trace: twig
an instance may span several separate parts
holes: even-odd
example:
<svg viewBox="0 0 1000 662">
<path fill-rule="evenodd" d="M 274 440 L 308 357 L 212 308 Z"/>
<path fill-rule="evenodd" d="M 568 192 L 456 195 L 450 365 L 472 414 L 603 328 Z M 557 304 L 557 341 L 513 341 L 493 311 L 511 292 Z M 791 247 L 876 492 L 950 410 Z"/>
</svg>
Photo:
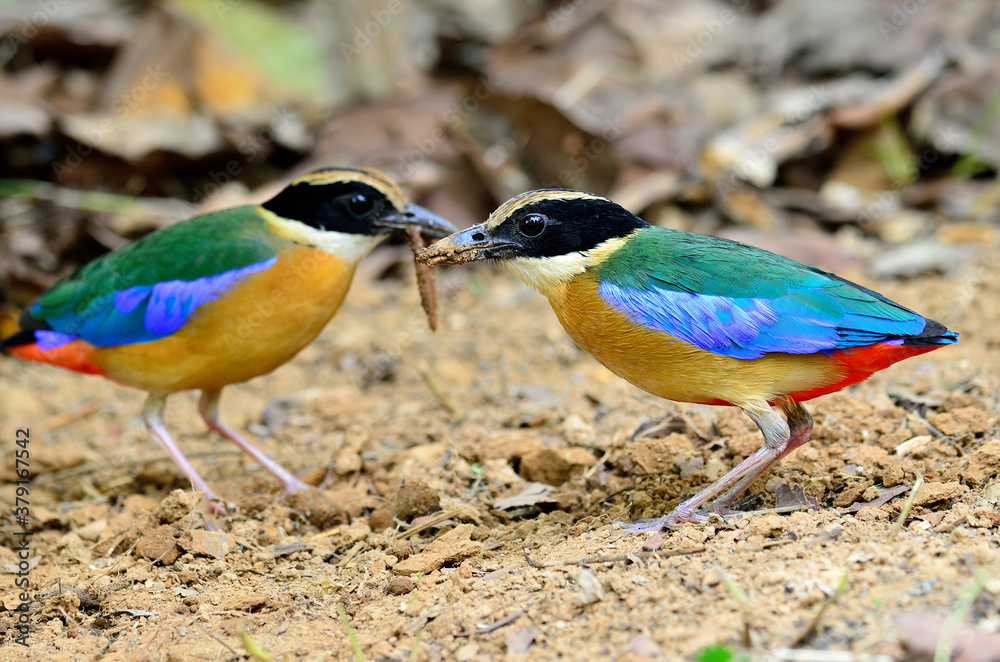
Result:
<svg viewBox="0 0 1000 662">
<path fill-rule="evenodd" d="M 3 197 L 45 200 L 63 207 L 98 212 L 138 215 L 158 215 L 180 220 L 179 209 L 187 204 L 180 200 L 165 198 L 143 198 L 110 193 L 87 191 L 61 187 L 43 181 L 26 179 L 2 179 L 0 183 L 0 193 Z"/>
<path fill-rule="evenodd" d="M 826 598 L 816 611 L 807 626 L 797 638 L 791 644 L 792 648 L 796 648 L 804 644 L 815 632 L 821 620 L 828 609 L 836 599 L 840 597 L 848 586 L 849 570 L 845 572 L 833 593 Z"/>
<path fill-rule="evenodd" d="M 908 498 L 887 539 L 887 543 L 892 543 L 902 528 L 907 517 L 915 501 L 916 496 L 923 483 L 923 476 L 918 473 L 915 482 Z"/>
<path fill-rule="evenodd" d="M 855 130 L 869 127 L 876 124 L 880 118 L 895 114 L 910 104 L 913 99 L 938 79 L 947 65 L 952 61 L 952 57 L 944 47 L 929 50 L 920 61 L 899 73 L 896 77 L 881 84 L 861 99 L 852 103 L 846 103 L 835 106 L 829 116 L 829 120 L 834 126 Z"/>
<path fill-rule="evenodd" d="M 478 512 L 469 506 L 461 506 L 448 511 L 443 511 L 429 520 L 413 527 L 393 537 L 398 540 L 405 539 L 429 529 L 446 520 L 463 516 L 479 523 Z M 474 513 L 477 517 L 471 517 Z"/>
<path fill-rule="evenodd" d="M 156 625 L 156 627 L 152 635 L 143 647 L 141 651 L 140 650 L 138 659 L 148 659 L 149 649 L 152 644 L 157 638 L 164 625 L 164 621 L 159 621 Z M 191 618 L 191 625 L 198 619 L 198 614 Z"/>
<path fill-rule="evenodd" d="M 589 479 L 603 463 L 607 460 L 614 449 L 614 446 L 610 446 L 595 463 L 584 472 L 583 477 L 585 480 Z"/>
<path fill-rule="evenodd" d="M 907 421 L 915 424 L 924 426 L 933 437 L 941 437 L 948 436 L 942 431 L 923 418 L 911 411 L 908 411 L 906 415 Z"/>
<path fill-rule="evenodd" d="M 425 366 L 419 366 L 418 371 L 421 377 L 441 406 L 448 411 L 451 416 L 456 420 L 463 418 L 464 413 L 446 392 L 434 374 Z"/>
<path fill-rule="evenodd" d="M 699 547 L 687 550 L 659 550 L 639 551 L 623 554 L 604 556 L 586 556 L 567 560 L 544 562 L 537 562 L 530 558 L 525 547 L 521 546 L 526 561 L 532 568 L 540 568 L 555 567 L 567 565 L 581 565 L 605 563 L 612 563 L 640 558 L 668 558 L 705 552 L 706 547 Z"/>
<path fill-rule="evenodd" d="M 238 657 L 239 655 L 235 650 L 222 640 L 214 634 L 199 623 L 197 621 L 193 624 L 201 630 L 211 638 L 218 643 L 228 650 L 234 657 Z"/>
<path fill-rule="evenodd" d="M 501 619 L 491 624 L 477 627 L 475 630 L 456 634 L 455 637 L 466 637 L 476 635 L 487 634 L 513 622 L 522 615 L 535 604 L 532 600 L 528 605 L 504 618 Z"/>
<path fill-rule="evenodd" d="M 97 399 L 51 417 L 43 421 L 32 429 L 40 434 L 46 433 L 59 428 L 79 419 L 83 418 L 99 410 L 107 401 L 106 399 Z"/>
<path fill-rule="evenodd" d="M 750 511 L 743 511 L 728 513 L 722 517 L 726 520 L 744 516 L 754 516 L 766 514 L 784 514 L 813 509 L 817 508 L 814 505 L 806 503 L 778 507 L 761 509 Z"/>
<path fill-rule="evenodd" d="M 70 630 L 71 628 L 72 636 L 78 636 L 77 634 L 81 629 L 79 625 L 75 619 L 70 617 L 64 608 L 60 605 L 58 609 L 62 616 L 67 626 Z"/>
<path fill-rule="evenodd" d="M 198 617 L 205 616 L 245 616 L 248 614 L 241 609 L 217 609 L 214 611 L 198 611 Z"/>
<path fill-rule="evenodd" d="M 341 527 L 338 526 L 333 528 L 326 531 L 309 536 L 306 540 L 309 542 L 313 542 L 324 538 L 339 534 L 341 531 Z"/>
</svg>

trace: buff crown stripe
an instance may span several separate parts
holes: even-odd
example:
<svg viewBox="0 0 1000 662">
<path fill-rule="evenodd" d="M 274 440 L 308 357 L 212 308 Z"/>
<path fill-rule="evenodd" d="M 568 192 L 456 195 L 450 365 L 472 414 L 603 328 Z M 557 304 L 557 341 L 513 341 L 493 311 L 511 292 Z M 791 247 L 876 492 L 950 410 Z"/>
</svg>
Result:
<svg viewBox="0 0 1000 662">
<path fill-rule="evenodd" d="M 408 199 L 395 183 L 381 172 L 373 169 L 366 169 L 332 168 L 308 173 L 293 181 L 292 185 L 300 184 L 321 185 L 337 182 L 356 182 L 368 185 L 382 192 L 390 201 L 396 209 L 401 211 L 405 209 L 408 203 Z"/>
<path fill-rule="evenodd" d="M 514 197 L 503 204 L 492 213 L 484 225 L 488 228 L 494 228 L 501 224 L 516 210 L 539 202 L 550 200 L 566 200 L 579 199 L 606 200 L 605 198 L 581 191 L 562 189 L 542 189 L 526 192 Z"/>
</svg>

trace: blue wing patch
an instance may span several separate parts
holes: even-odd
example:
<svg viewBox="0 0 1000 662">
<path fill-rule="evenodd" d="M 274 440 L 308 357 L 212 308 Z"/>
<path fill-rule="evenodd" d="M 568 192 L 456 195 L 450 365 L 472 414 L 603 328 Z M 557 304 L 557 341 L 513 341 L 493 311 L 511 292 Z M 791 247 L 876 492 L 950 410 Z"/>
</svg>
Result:
<svg viewBox="0 0 1000 662">
<path fill-rule="evenodd" d="M 35 343 L 39 350 L 46 351 L 60 347 L 73 341 L 78 339 L 76 336 L 49 330 L 41 329 L 34 331 Z"/>
<path fill-rule="evenodd" d="M 276 263 L 276 257 L 240 268 L 190 281 L 176 280 L 137 286 L 111 293 L 92 302 L 83 315 L 68 315 L 46 319 L 53 330 L 43 340 L 50 350 L 80 337 L 95 346 L 103 347 L 152 341 L 168 336 L 182 328 L 198 307 L 217 298 L 231 285 L 245 276 L 268 269 Z"/>
<path fill-rule="evenodd" d="M 640 289 L 620 286 L 608 281 L 599 283 L 598 292 L 605 302 L 637 324 L 669 334 L 704 350 L 740 359 L 758 358 L 769 352 L 806 354 L 867 345 L 895 338 L 919 334 L 927 322 L 922 316 L 873 297 L 862 297 L 859 291 L 834 281 L 829 288 L 813 288 L 794 291 L 776 298 L 735 298 L 662 288 Z"/>
</svg>

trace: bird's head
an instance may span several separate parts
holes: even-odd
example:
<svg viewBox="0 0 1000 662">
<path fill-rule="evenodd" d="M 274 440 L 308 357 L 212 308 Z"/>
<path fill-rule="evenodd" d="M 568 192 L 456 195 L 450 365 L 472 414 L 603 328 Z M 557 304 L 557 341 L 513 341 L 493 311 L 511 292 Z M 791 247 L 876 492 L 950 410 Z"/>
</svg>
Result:
<svg viewBox="0 0 1000 662">
<path fill-rule="evenodd" d="M 417 259 L 428 265 L 457 264 L 485 260 L 496 260 L 508 267 L 523 281 L 542 293 L 547 293 L 555 286 L 571 279 L 591 266 L 599 263 L 612 251 L 624 244 L 630 235 L 647 224 L 620 206 L 604 198 L 578 191 L 558 189 L 528 191 L 509 200 L 492 213 L 487 221 L 447 237 L 420 252 Z"/>
<path fill-rule="evenodd" d="M 429 238 L 441 238 L 457 230 L 451 224 L 426 209 L 410 202 L 396 184 L 383 173 L 373 168 L 325 168 L 312 171 L 296 179 L 274 197 L 261 205 L 260 209 L 275 230 L 288 239 L 314 246 L 353 262 L 358 261 L 380 241 L 394 232 L 416 226 Z"/>
</svg>

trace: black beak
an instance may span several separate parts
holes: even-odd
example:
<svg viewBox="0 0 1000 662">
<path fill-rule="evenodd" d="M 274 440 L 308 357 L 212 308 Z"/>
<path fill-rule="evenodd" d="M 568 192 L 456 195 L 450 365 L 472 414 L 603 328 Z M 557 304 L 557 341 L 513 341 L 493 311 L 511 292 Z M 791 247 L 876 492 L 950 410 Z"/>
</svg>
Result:
<svg viewBox="0 0 1000 662">
<path fill-rule="evenodd" d="M 421 228 L 421 233 L 431 238 L 438 239 L 442 238 L 457 231 L 457 229 L 447 221 L 430 211 L 420 206 L 410 203 L 403 212 L 394 211 L 378 220 L 375 225 L 388 231 L 407 230 L 414 226 Z"/>
</svg>

